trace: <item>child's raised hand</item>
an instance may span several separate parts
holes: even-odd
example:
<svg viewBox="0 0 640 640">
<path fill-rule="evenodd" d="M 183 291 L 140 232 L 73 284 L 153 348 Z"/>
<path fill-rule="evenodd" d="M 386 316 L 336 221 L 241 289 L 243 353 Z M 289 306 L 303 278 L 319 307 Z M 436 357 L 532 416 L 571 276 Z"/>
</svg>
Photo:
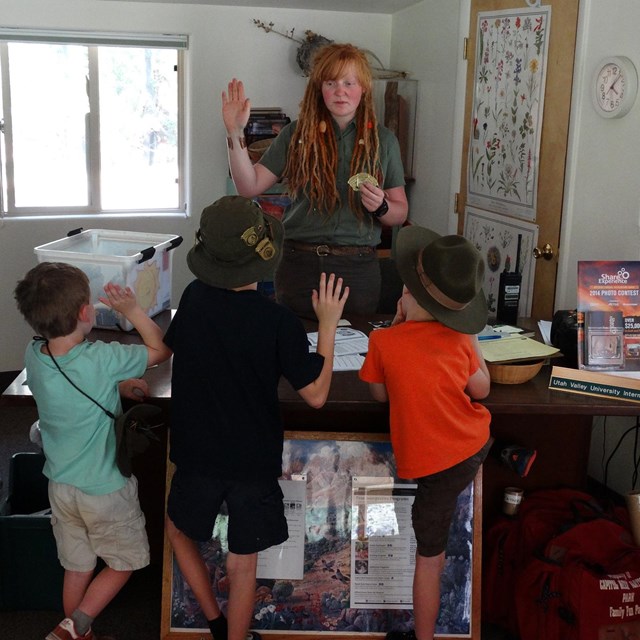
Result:
<svg viewBox="0 0 640 640">
<path fill-rule="evenodd" d="M 343 287 L 343 278 L 336 278 L 335 274 L 330 274 L 327 278 L 326 273 L 322 272 L 320 279 L 319 288 L 313 290 L 312 297 L 312 305 L 320 324 L 329 323 L 336 326 L 341 317 L 347 299 L 349 295 L 349 286 Z"/>
<path fill-rule="evenodd" d="M 125 315 L 137 307 L 137 301 L 134 293 L 130 287 L 123 288 L 119 285 L 112 283 L 108 283 L 104 288 L 105 296 L 99 297 L 100 302 Z"/>
</svg>

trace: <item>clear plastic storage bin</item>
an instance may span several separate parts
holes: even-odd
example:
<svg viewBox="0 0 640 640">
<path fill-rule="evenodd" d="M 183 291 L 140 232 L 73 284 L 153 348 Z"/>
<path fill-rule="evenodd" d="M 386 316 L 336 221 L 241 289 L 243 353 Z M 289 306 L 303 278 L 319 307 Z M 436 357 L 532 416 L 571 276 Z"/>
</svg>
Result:
<svg viewBox="0 0 640 640">
<path fill-rule="evenodd" d="M 39 262 L 62 262 L 71 264 L 81 269 L 89 278 L 91 290 L 91 301 L 96 307 L 96 327 L 129 331 L 133 328 L 129 322 L 98 300 L 98 296 L 103 295 L 105 285 L 110 282 L 130 287 L 135 293 L 139 304 L 151 317 L 171 307 L 172 250 L 182 243 L 182 236 L 174 235 L 95 229 L 71 231 L 65 238 L 39 246 L 34 249 Z"/>
</svg>

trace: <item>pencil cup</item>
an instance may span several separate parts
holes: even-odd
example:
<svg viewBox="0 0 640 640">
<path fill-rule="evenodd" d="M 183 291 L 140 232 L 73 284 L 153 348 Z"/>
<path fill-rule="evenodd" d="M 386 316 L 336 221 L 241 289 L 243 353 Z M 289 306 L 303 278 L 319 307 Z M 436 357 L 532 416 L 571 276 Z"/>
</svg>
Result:
<svg viewBox="0 0 640 640">
<path fill-rule="evenodd" d="M 637 546 L 640 546 L 640 491 L 631 491 L 625 497 L 630 519 L 631 529 L 634 541 Z"/>
<path fill-rule="evenodd" d="M 504 492 L 503 507 L 503 512 L 505 515 L 512 516 L 516 515 L 523 498 L 523 490 L 516 487 L 506 487 Z M 639 518 L 640 516 L 640 510 L 639 512 Z"/>
</svg>

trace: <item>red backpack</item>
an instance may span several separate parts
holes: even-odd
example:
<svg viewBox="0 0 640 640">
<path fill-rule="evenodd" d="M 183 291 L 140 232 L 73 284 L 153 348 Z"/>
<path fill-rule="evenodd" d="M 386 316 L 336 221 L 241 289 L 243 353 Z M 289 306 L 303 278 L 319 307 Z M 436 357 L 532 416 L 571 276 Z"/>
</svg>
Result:
<svg viewBox="0 0 640 640">
<path fill-rule="evenodd" d="M 516 636 L 519 632 L 515 598 L 516 586 L 519 576 L 536 555 L 542 553 L 548 541 L 556 535 L 579 522 L 601 517 L 604 513 L 599 503 L 589 493 L 567 488 L 534 491 L 526 495 L 515 518 L 500 517 L 486 532 L 483 539 L 483 569 L 481 615 L 483 621 L 500 626 Z"/>
<path fill-rule="evenodd" d="M 634 545 L 627 524 L 602 518 L 578 524 L 547 542 L 543 555 L 532 558 L 517 579 L 516 603 L 520 640 L 620 640 L 640 637 L 640 548 Z"/>
</svg>

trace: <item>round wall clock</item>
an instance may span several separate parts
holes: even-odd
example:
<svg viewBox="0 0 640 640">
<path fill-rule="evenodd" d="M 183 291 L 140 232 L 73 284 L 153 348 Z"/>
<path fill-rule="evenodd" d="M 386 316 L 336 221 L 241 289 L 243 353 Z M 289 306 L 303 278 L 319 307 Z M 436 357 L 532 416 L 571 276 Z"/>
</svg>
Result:
<svg viewBox="0 0 640 640">
<path fill-rule="evenodd" d="M 638 88 L 638 76 L 635 65 L 629 58 L 622 56 L 610 56 L 601 60 L 594 75 L 593 88 L 593 101 L 595 109 L 604 118 L 618 118 L 627 114 L 635 102 Z"/>
</svg>

